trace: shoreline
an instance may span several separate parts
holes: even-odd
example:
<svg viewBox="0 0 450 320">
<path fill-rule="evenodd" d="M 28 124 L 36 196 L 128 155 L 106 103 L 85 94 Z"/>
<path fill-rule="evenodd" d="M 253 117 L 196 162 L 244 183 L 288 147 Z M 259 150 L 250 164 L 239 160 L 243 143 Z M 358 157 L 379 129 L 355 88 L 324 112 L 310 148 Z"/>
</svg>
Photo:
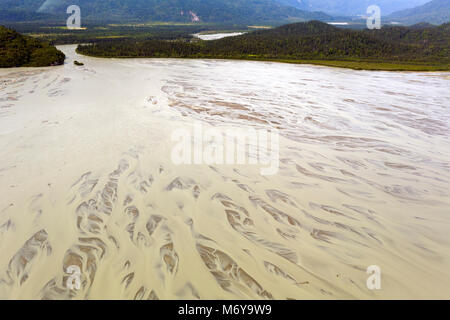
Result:
<svg viewBox="0 0 450 320">
<path fill-rule="evenodd" d="M 229 57 L 225 58 L 221 57 L 147 57 L 125 56 L 120 56 L 110 57 L 91 55 L 79 52 L 77 47 L 76 53 L 88 57 L 110 59 L 178 59 L 201 60 L 229 60 L 233 61 L 237 60 L 248 61 L 271 62 L 293 64 L 298 64 L 324 66 L 328 67 L 346 69 L 361 71 L 379 71 L 402 72 L 450 72 L 450 65 L 440 65 L 402 64 L 387 62 L 364 62 L 356 61 L 334 60 L 307 60 L 285 59 L 276 59 L 252 57 L 244 58 L 237 58 Z"/>
</svg>

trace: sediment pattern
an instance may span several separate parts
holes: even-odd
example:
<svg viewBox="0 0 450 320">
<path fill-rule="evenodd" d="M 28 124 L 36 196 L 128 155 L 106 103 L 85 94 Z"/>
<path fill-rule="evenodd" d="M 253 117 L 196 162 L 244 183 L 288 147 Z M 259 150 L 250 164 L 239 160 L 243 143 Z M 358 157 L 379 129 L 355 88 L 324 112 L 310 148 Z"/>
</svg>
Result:
<svg viewBox="0 0 450 320">
<path fill-rule="evenodd" d="M 131 60 L 121 61 L 84 58 L 85 66 L 77 69 L 69 62 L 74 58 L 73 47 L 65 47 L 69 64 L 58 69 L 1 71 L 0 94 L 0 176 L 2 196 L 0 202 L 0 298 L 63 299 L 226 299 L 446 298 L 450 296 L 449 194 L 450 168 L 449 146 L 448 77 L 441 74 L 370 73 L 317 67 L 234 61 Z M 199 120 L 206 126 L 251 126 L 257 128 L 277 128 L 281 135 L 280 168 L 275 176 L 262 176 L 257 165 L 174 165 L 170 158 L 172 131 Z M 366 287 L 366 267 L 376 264 L 382 269 L 382 290 L 372 291 Z M 80 268 L 80 290 L 68 287 L 71 265 Z"/>
</svg>

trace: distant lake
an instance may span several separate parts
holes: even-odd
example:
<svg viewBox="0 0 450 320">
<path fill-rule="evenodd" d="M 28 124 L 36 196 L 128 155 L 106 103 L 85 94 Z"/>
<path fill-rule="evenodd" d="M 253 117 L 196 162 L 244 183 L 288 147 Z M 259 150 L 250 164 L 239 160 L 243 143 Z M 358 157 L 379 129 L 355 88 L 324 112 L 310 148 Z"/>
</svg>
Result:
<svg viewBox="0 0 450 320">
<path fill-rule="evenodd" d="M 341 26 L 345 25 L 349 25 L 349 23 L 347 22 L 328 22 L 329 25 Z"/>
<path fill-rule="evenodd" d="M 228 37 L 243 35 L 245 33 L 236 32 L 234 33 L 225 33 L 207 34 L 194 34 L 194 36 L 200 39 L 205 40 L 216 40 Z"/>
</svg>

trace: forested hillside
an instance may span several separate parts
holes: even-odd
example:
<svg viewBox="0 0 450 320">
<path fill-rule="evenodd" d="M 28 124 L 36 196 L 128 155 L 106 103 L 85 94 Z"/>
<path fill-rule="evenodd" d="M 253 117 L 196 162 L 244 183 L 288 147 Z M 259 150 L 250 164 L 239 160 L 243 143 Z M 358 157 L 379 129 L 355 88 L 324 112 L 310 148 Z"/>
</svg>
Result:
<svg viewBox="0 0 450 320">
<path fill-rule="evenodd" d="M 0 0 L 1 7 L 4 12 L 0 17 L 5 21 L 15 21 L 21 16 L 39 15 L 48 14 L 54 18 L 63 19 L 67 17 L 66 10 L 69 5 L 80 5 L 82 18 L 89 21 L 111 21 L 118 22 L 141 21 L 183 22 L 237 23 L 261 23 L 292 20 L 303 21 L 316 19 L 321 20 L 332 19 L 328 15 L 321 13 L 308 12 L 283 5 L 274 0 L 51 0 L 47 1 L 33 0 Z M 8 20 L 8 14 L 12 20 Z"/>
<path fill-rule="evenodd" d="M 409 46 L 412 50 L 411 54 L 417 55 L 417 59 L 424 58 L 431 60 L 444 60 L 448 61 L 450 58 L 450 23 L 447 23 L 440 26 L 435 26 L 427 24 L 419 24 L 408 27 L 384 27 L 379 30 L 365 30 L 364 32 L 378 39 L 388 41 L 399 44 Z"/>
<path fill-rule="evenodd" d="M 54 47 L 49 44 L 30 37 L 24 36 L 10 29 L 0 26 L 0 67 L 39 67 L 57 65 L 63 64 L 65 59 L 65 55 Z"/>
</svg>

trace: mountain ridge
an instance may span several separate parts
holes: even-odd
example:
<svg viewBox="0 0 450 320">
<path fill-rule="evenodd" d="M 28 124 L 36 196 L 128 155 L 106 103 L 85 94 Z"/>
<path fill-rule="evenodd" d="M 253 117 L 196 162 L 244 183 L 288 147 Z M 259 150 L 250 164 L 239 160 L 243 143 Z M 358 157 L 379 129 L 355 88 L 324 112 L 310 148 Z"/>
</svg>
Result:
<svg viewBox="0 0 450 320">
<path fill-rule="evenodd" d="M 147 21 L 170 22 L 234 23 L 246 23 L 283 21 L 329 20 L 333 17 L 320 12 L 309 12 L 283 5 L 274 0 L 95 0 L 50 0 L 46 1 L 32 0 L 0 0 L 0 4 L 4 12 L 9 12 L 11 17 L 34 13 L 36 16 L 46 14 L 59 19 L 67 18 L 66 9 L 69 5 L 77 5 L 81 7 L 82 19 L 100 21 Z M 0 19 L 7 20 L 7 14 L 0 14 Z"/>
<path fill-rule="evenodd" d="M 350 16 L 365 15 L 368 7 L 375 4 L 381 8 L 382 15 L 385 16 L 393 12 L 415 7 L 423 4 L 430 0 L 379 0 L 375 1 L 371 0 L 277 0 L 279 3 L 295 7 L 304 10 L 321 11 L 331 15 Z"/>
<path fill-rule="evenodd" d="M 393 20 L 407 24 L 415 24 L 424 22 L 439 25 L 450 21 L 450 0 L 433 0 L 421 6 L 401 11 L 396 12 L 388 16 L 386 19 Z"/>
</svg>

